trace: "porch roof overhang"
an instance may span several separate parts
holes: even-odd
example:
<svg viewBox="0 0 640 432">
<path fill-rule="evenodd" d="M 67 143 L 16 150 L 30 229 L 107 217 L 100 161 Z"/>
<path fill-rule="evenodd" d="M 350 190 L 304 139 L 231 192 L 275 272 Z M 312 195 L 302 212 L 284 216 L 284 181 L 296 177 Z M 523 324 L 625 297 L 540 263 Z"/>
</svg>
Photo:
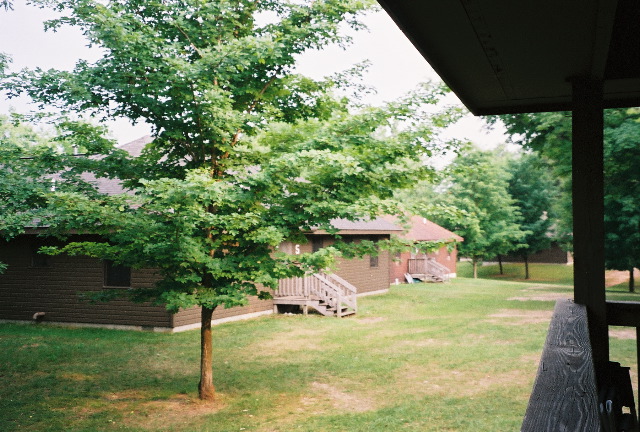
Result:
<svg viewBox="0 0 640 432">
<path fill-rule="evenodd" d="M 572 80 L 582 78 L 602 80 L 604 88 L 604 107 L 640 106 L 640 2 L 633 0 L 585 0 L 581 1 L 533 0 L 514 1 L 504 0 L 378 0 L 383 7 L 445 82 L 474 114 L 479 115 L 568 110 L 572 109 Z"/>
</svg>

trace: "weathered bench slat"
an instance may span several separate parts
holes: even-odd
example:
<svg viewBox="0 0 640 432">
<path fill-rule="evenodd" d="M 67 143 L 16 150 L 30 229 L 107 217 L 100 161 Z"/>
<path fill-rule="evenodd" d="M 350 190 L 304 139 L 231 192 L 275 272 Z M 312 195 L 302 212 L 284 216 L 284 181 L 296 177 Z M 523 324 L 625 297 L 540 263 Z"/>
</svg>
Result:
<svg viewBox="0 0 640 432">
<path fill-rule="evenodd" d="M 546 432 L 555 431 L 570 432 L 574 431 L 597 432 L 601 430 L 598 408 L 598 400 L 596 379 L 588 331 L 587 312 L 585 306 L 576 304 L 570 300 L 561 300 L 557 302 L 542 355 L 541 362 L 522 426 L 521 432 Z"/>
</svg>

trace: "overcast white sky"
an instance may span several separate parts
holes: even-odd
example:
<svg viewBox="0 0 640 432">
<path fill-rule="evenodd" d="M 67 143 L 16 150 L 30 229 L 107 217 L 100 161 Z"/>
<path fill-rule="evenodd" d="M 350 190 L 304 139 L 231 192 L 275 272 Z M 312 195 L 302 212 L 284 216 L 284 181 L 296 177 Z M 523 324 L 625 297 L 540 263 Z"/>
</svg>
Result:
<svg viewBox="0 0 640 432">
<path fill-rule="evenodd" d="M 299 72 L 314 77 L 321 77 L 347 68 L 366 59 L 373 63 L 365 79 L 366 83 L 376 88 L 377 94 L 367 99 L 372 104 L 397 98 L 420 82 L 428 79 L 439 80 L 437 75 L 385 13 L 379 12 L 368 15 L 366 22 L 371 31 L 357 33 L 352 46 L 346 51 L 334 48 L 306 55 L 300 61 Z M 16 0 L 13 11 L 0 10 L 0 51 L 9 54 L 13 57 L 12 69 L 41 67 L 45 68 L 71 69 L 78 59 L 95 59 L 97 54 L 86 47 L 82 36 L 76 29 L 64 28 L 56 33 L 43 31 L 42 21 L 53 16 L 51 12 L 24 5 L 22 0 Z M 501 131 L 486 132 L 483 128 L 483 121 L 469 115 L 446 134 L 460 139 L 470 139 L 482 147 L 491 147 L 506 140 Z M 121 144 L 145 135 L 148 131 L 145 125 L 131 126 L 124 121 L 111 125 L 112 133 Z M 0 114 L 6 114 L 11 108 L 24 112 L 27 106 L 25 100 L 8 100 L 0 95 Z"/>
</svg>

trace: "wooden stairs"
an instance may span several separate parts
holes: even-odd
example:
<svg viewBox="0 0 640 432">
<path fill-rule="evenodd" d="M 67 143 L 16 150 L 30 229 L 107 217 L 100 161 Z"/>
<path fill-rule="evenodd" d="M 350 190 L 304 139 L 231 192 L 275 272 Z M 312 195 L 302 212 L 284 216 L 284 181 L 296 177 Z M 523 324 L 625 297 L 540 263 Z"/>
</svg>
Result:
<svg viewBox="0 0 640 432">
<path fill-rule="evenodd" d="M 424 282 L 445 282 L 449 280 L 449 269 L 431 258 L 416 258 L 414 259 L 409 259 L 408 266 L 408 272 L 405 276 L 406 282 L 413 283 L 414 278 Z"/>
<path fill-rule="evenodd" d="M 356 288 L 348 282 L 334 274 L 319 273 L 299 278 L 284 279 L 280 281 L 278 290 L 274 293 L 274 311 L 278 312 L 278 305 L 297 305 L 301 307 L 304 314 L 308 314 L 309 306 L 324 316 L 344 317 L 354 315 L 357 311 Z"/>
</svg>

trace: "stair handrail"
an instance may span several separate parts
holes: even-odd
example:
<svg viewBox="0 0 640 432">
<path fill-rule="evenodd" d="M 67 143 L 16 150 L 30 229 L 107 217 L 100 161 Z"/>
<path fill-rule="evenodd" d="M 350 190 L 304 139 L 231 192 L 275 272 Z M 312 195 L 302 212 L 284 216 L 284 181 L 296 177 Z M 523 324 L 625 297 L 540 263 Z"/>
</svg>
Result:
<svg viewBox="0 0 640 432">
<path fill-rule="evenodd" d="M 427 273 L 428 273 L 440 278 L 444 281 L 449 280 L 449 269 L 445 266 L 439 263 L 433 259 L 429 259 L 425 262 Z"/>
<path fill-rule="evenodd" d="M 449 280 L 449 269 L 444 265 L 438 262 L 433 258 L 413 258 L 408 260 L 408 273 L 412 275 L 415 274 L 420 274 L 433 276 L 439 278 L 443 281 Z"/>
<path fill-rule="evenodd" d="M 277 289 L 275 295 L 284 297 L 289 296 L 295 296 L 310 299 L 313 295 L 323 302 L 328 306 L 334 308 L 338 317 L 342 316 L 342 309 L 343 305 L 357 312 L 357 288 L 347 281 L 337 275 L 321 272 L 312 274 L 302 277 L 290 278 L 281 280 Z"/>
<path fill-rule="evenodd" d="M 324 273 L 333 283 L 342 289 L 342 295 L 346 298 L 345 303 L 357 312 L 357 288 L 346 280 L 335 274 L 331 273 Z"/>
<path fill-rule="evenodd" d="M 333 296 L 330 302 L 327 302 L 330 306 L 335 307 L 338 312 L 338 316 L 341 316 L 341 308 L 343 303 L 347 306 L 357 311 L 357 303 L 355 293 L 351 290 L 356 288 L 347 282 L 348 285 L 341 286 L 342 284 L 336 280 L 331 278 L 325 273 L 315 273 L 310 276 L 322 282 L 322 287 L 325 291 L 329 291 Z M 349 290 L 348 294 L 343 290 Z M 334 283 L 334 281 L 339 283 Z"/>
</svg>

